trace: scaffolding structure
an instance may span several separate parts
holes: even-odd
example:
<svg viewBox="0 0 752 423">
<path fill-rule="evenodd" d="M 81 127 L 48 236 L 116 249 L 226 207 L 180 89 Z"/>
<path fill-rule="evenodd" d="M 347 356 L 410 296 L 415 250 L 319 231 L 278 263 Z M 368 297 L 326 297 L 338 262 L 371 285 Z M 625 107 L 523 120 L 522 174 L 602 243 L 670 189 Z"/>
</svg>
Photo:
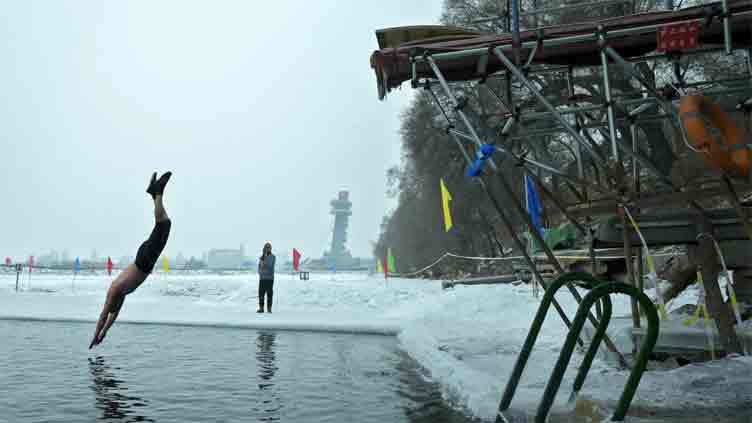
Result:
<svg viewBox="0 0 752 423">
<path fill-rule="evenodd" d="M 740 197 L 752 193 L 752 175 L 734 175 L 716 170 L 712 177 L 680 185 L 648 154 L 640 140 L 639 125 L 645 122 L 663 122 L 670 127 L 681 145 L 691 147 L 676 103 L 684 96 L 700 89 L 705 97 L 734 96 L 748 121 L 752 103 L 752 0 L 728 0 L 677 10 L 669 0 L 667 11 L 634 14 L 600 21 L 521 30 L 520 16 L 548 13 L 570 8 L 626 2 L 613 0 L 520 12 L 518 0 L 509 0 L 501 15 L 475 21 L 503 20 L 507 33 L 486 35 L 449 27 L 444 33 L 433 27 L 429 38 L 412 37 L 420 27 L 396 28 L 377 31 L 380 47 L 371 57 L 371 67 L 375 69 L 380 99 L 408 80 L 413 88 L 429 91 L 444 120 L 446 133 L 459 150 L 539 284 L 547 285 L 513 223 L 512 214 L 521 219 L 559 277 L 566 273 L 535 227 L 509 180 L 500 172 L 501 166 L 517 165 L 536 182 L 545 198 L 591 242 L 591 260 L 595 269 L 593 217 L 610 218 L 619 229 L 625 258 L 637 257 L 635 270 L 632 260 L 626 260 L 627 280 L 642 291 L 641 251 L 623 211 L 631 209 L 638 223 L 646 218 L 658 226 L 666 223 L 657 209 L 673 208 L 672 220 L 685 219 L 682 242 L 697 244 L 704 281 L 709 285 L 708 302 L 720 301 L 716 252 L 703 254 L 713 248 L 701 235 L 715 235 L 714 241 L 752 239 L 752 224 Z M 720 81 L 703 80 L 687 84 L 681 73 L 697 55 L 710 53 L 741 54 L 746 56 L 746 70 L 741 77 Z M 498 102 L 501 131 L 488 128 L 451 84 L 471 82 Z M 533 153 L 538 136 L 565 135 L 572 144 L 576 173 L 569 172 Z M 659 51 L 661 31 L 679 26 L 697 28 L 697 44 Z M 576 88 L 579 68 L 598 69 L 600 73 L 599 95 L 584 105 Z M 566 80 L 568 98 L 554 99 L 545 96 L 535 77 L 554 73 Z M 673 79 L 660 88 L 637 68 L 647 62 L 668 64 L 674 71 Z M 616 71 L 625 74 L 635 89 L 630 92 L 614 92 L 612 85 Z M 697 199 L 723 201 L 730 205 L 719 219 L 717 210 L 710 211 Z M 551 182 L 552 177 L 565 181 L 576 201 L 567 201 Z M 518 94 L 523 91 L 534 98 L 542 111 L 523 106 Z M 552 124 L 542 130 L 526 130 L 525 123 L 548 118 Z M 607 178 L 590 178 L 587 174 L 588 163 Z M 638 303 L 632 302 L 634 327 L 640 327 Z M 745 142 L 733 148 L 752 150 L 752 136 L 747 133 Z M 500 94 L 489 85 L 490 80 L 500 80 L 505 88 Z M 734 224 L 733 230 L 716 233 L 714 226 Z M 568 327 L 569 319 L 554 300 L 553 305 Z M 582 300 L 574 287 L 566 285 L 578 302 Z M 648 180 L 658 188 L 647 191 L 643 188 Z M 605 336 L 607 347 L 618 353 L 614 344 Z M 598 319 L 590 313 L 589 319 L 596 327 Z M 719 321 L 721 336 L 731 336 L 723 333 L 724 321 Z M 526 151 L 514 150 L 519 145 L 527 146 Z M 676 217 L 676 208 L 683 208 L 681 216 Z M 503 208 L 500 195 L 506 197 Z"/>
</svg>

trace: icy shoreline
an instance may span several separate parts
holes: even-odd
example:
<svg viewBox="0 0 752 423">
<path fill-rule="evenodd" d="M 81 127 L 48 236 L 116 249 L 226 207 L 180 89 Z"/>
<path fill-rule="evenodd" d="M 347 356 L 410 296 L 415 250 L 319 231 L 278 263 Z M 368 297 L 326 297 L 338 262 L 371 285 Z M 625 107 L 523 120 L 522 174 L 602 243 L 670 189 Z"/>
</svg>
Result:
<svg viewBox="0 0 752 423">
<path fill-rule="evenodd" d="M 300 281 L 288 274 L 279 274 L 275 286 L 274 314 L 256 314 L 257 283 L 253 275 L 156 274 L 127 299 L 119 320 L 136 324 L 164 324 L 287 330 L 310 330 L 397 335 L 402 348 L 428 370 L 430 378 L 440 383 L 448 401 L 476 417 L 493 420 L 498 402 L 538 305 L 529 287 L 507 285 L 459 286 L 443 292 L 440 281 L 384 279 L 360 274 L 311 274 L 311 281 Z M 664 371 L 650 371 L 645 374 L 633 404 L 636 415 L 675 415 L 683 409 L 736 409 L 752 402 L 751 359 L 741 357 Z M 14 292 L 15 274 L 0 274 L 0 319 L 57 320 L 93 323 L 100 310 L 109 281 L 106 275 L 78 276 L 74 282 L 71 275 L 40 274 L 32 275 L 30 287 L 26 275 L 21 281 L 22 291 Z M 566 328 L 555 313 L 551 313 L 546 321 L 513 403 L 513 409 L 529 415 L 534 412 L 566 334 Z M 599 358 L 594 364 L 580 398 L 608 408 L 614 405 L 628 375 Z M 575 354 L 560 391 L 553 413 L 566 413 L 573 407 L 567 403 L 576 368 L 582 356 Z M 569 293 L 563 291 L 556 297 L 570 315 L 574 314 L 577 305 Z M 614 315 L 625 317 L 629 311 L 628 297 L 617 297 L 614 302 Z M 625 328 L 617 326 L 610 334 L 620 345 L 630 342 Z M 106 342 L 119 343 L 116 324 Z"/>
</svg>

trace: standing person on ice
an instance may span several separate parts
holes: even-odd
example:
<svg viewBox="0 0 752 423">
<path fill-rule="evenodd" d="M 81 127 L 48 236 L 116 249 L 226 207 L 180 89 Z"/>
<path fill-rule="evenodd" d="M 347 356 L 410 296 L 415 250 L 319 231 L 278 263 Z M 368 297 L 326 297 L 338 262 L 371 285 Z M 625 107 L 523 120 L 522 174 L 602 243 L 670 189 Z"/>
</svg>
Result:
<svg viewBox="0 0 752 423">
<path fill-rule="evenodd" d="M 259 260 L 258 270 L 259 276 L 259 288 L 258 292 L 259 306 L 257 313 L 264 313 L 264 298 L 266 294 L 267 312 L 271 313 L 272 311 L 273 290 L 274 276 L 275 257 L 272 253 L 272 245 L 268 242 L 264 245 L 262 254 Z"/>
<path fill-rule="evenodd" d="M 162 199 L 165 187 L 171 176 L 172 172 L 167 172 L 158 179 L 155 171 L 146 191 L 152 196 L 154 203 L 155 226 L 148 239 L 141 244 L 134 263 L 125 268 L 112 283 L 107 293 L 105 302 L 96 327 L 89 349 L 103 341 L 109 329 L 117 318 L 126 296 L 139 287 L 148 277 L 164 248 L 168 239 L 171 226 L 171 222 L 164 208 Z"/>
</svg>

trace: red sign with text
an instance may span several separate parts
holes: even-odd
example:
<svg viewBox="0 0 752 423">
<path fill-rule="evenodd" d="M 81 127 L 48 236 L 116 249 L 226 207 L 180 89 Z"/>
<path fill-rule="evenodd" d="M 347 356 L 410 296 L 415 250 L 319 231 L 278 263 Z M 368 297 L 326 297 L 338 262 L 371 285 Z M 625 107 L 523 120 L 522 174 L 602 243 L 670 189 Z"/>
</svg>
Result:
<svg viewBox="0 0 752 423">
<path fill-rule="evenodd" d="M 700 22 L 692 22 L 690 23 L 681 23 L 662 26 L 657 33 L 657 51 L 662 53 L 666 52 L 697 48 L 699 43 Z"/>
</svg>

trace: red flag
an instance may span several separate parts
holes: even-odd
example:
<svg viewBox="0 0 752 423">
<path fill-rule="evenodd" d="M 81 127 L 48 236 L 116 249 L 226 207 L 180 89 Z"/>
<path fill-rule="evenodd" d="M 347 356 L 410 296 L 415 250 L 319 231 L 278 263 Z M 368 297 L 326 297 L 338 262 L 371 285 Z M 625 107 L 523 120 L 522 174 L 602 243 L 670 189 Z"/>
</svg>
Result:
<svg viewBox="0 0 752 423">
<path fill-rule="evenodd" d="M 387 279 L 388 275 L 388 264 L 387 257 L 385 256 L 382 261 L 385 279 Z"/>
<path fill-rule="evenodd" d="M 293 267 L 295 271 L 299 271 L 300 260 L 301 256 L 300 252 L 294 248 L 293 249 Z"/>
<path fill-rule="evenodd" d="M 29 273 L 31 273 L 33 267 L 34 261 L 34 256 L 30 256 L 29 261 Z"/>
<path fill-rule="evenodd" d="M 110 257 L 108 256 L 107 260 L 107 264 L 106 264 L 108 275 L 111 275 L 113 267 L 113 263 Z"/>
<path fill-rule="evenodd" d="M 12 265 L 12 261 L 10 257 L 6 257 L 5 260 L 5 264 L 8 266 Z"/>
</svg>

